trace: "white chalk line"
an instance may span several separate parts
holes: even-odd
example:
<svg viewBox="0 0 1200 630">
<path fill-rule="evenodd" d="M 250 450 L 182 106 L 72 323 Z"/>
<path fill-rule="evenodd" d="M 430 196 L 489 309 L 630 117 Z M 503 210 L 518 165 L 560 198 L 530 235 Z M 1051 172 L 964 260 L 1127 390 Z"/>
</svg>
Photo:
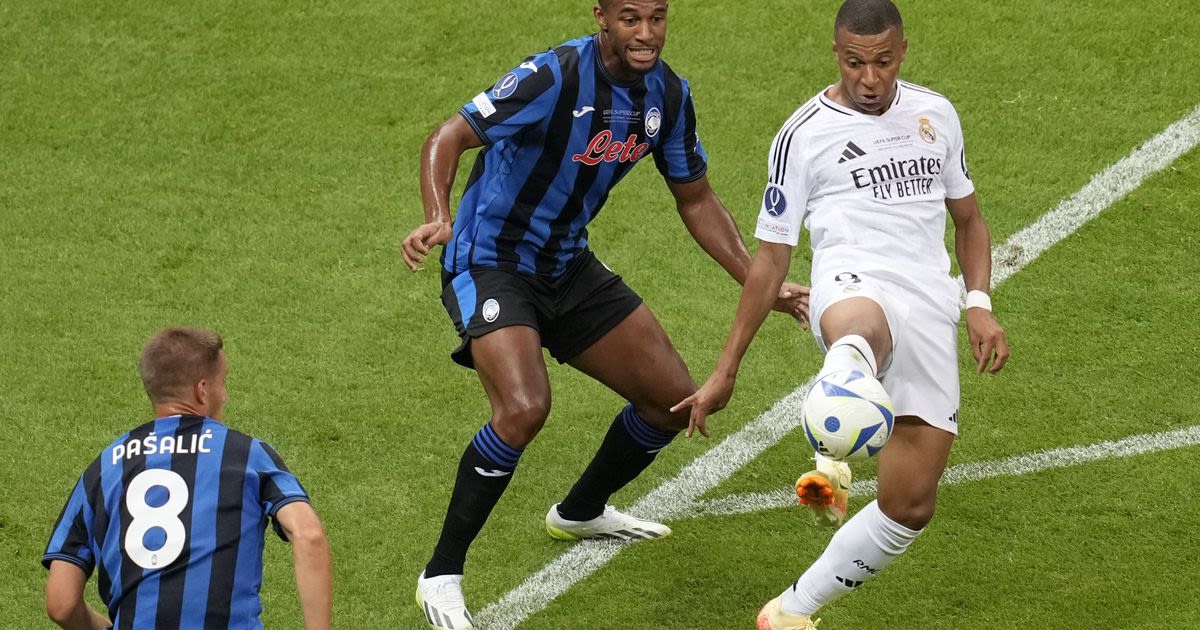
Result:
<svg viewBox="0 0 1200 630">
<path fill-rule="evenodd" d="M 1200 424 L 1177 430 L 1137 435 L 1091 445 L 1066 447 L 1015 456 L 998 460 L 965 463 L 952 466 L 945 471 L 939 485 L 946 486 L 1006 476 L 1019 476 L 1052 469 L 1070 467 L 1097 461 L 1129 457 L 1162 451 L 1200 445 Z M 790 488 L 773 491 L 741 494 L 697 502 L 693 509 L 680 517 L 725 516 L 799 506 L 795 491 Z M 851 497 L 868 497 L 876 494 L 877 486 L 874 478 L 855 482 L 851 486 Z"/>
<path fill-rule="evenodd" d="M 1056 243 L 1070 235 L 1157 172 L 1200 143 L 1200 106 L 1193 111 L 1146 142 L 1124 158 L 1097 174 L 1082 188 L 1032 224 L 1016 233 L 1002 245 L 993 248 L 992 286 L 998 286 Z M 776 403 L 771 408 L 683 468 L 676 476 L 665 481 L 629 508 L 630 513 L 658 520 L 671 520 L 695 511 L 698 498 L 715 487 L 794 429 L 799 424 L 799 405 L 815 376 Z M 603 566 L 624 548 L 622 544 L 587 541 L 575 545 L 476 615 L 481 625 L 489 630 L 512 630 L 570 588 Z"/>
</svg>

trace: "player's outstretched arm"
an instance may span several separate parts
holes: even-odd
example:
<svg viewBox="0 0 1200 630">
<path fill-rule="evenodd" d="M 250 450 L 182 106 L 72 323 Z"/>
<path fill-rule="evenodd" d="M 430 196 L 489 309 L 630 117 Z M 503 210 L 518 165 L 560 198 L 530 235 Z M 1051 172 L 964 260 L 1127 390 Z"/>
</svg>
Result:
<svg viewBox="0 0 1200 630">
<path fill-rule="evenodd" d="M 332 560 L 326 536 L 318 516 L 308 503 L 297 501 L 288 504 L 279 509 L 275 517 L 292 544 L 297 586 L 306 630 L 327 630 L 331 627 L 332 611 Z"/>
<path fill-rule="evenodd" d="M 740 284 L 745 285 L 751 262 L 751 257 L 730 213 L 714 192 L 705 175 L 694 181 L 685 183 L 667 182 L 676 202 L 678 211 L 685 225 L 698 244 Z M 807 323 L 809 287 L 791 283 L 782 283 L 772 304 L 774 310 L 791 314 L 803 324 Z"/>
<path fill-rule="evenodd" d="M 59 627 L 70 630 L 100 630 L 110 628 L 111 624 L 107 618 L 86 604 L 83 593 L 88 577 L 80 567 L 67 561 L 53 560 L 50 566 L 45 595 L 47 614 Z"/>
<path fill-rule="evenodd" d="M 413 230 L 401 245 L 405 262 L 412 271 L 418 271 L 424 258 L 434 246 L 447 244 L 452 236 L 452 228 L 450 208 L 450 195 L 461 155 L 469 150 L 484 145 L 479 136 L 461 116 L 455 115 L 437 128 L 426 141 L 422 150 L 420 177 L 425 223 Z"/>
<path fill-rule="evenodd" d="M 773 304 L 789 268 L 792 249 L 790 245 L 762 241 L 752 263 L 738 305 L 729 336 L 713 373 L 697 391 L 673 407 L 672 413 L 690 406 L 691 412 L 687 434 L 689 438 L 697 428 L 707 438 L 709 434 L 706 425 L 707 416 L 723 409 L 731 398 L 741 360 Z"/>
<path fill-rule="evenodd" d="M 960 199 L 947 199 L 946 204 L 955 226 L 955 251 L 967 290 L 990 294 L 991 260 L 990 233 L 979 207 L 976 195 L 973 193 Z M 994 373 L 999 372 L 1007 361 L 1010 353 L 1004 331 L 988 307 L 967 307 L 966 314 L 969 341 L 978 372 L 982 374 L 985 370 Z"/>
</svg>

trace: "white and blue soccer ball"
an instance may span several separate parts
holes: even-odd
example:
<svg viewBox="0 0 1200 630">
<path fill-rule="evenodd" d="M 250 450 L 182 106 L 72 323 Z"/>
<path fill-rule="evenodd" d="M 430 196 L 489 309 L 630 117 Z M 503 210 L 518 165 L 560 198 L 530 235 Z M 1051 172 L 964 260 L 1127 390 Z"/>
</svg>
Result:
<svg viewBox="0 0 1200 630">
<path fill-rule="evenodd" d="M 874 456 L 884 446 L 891 434 L 894 422 L 894 408 L 890 397 L 878 380 L 858 370 L 844 370 L 825 375 L 814 384 L 805 398 L 802 407 L 803 419 L 802 424 L 808 441 L 815 450 L 825 456 L 838 461 L 861 460 Z"/>
</svg>

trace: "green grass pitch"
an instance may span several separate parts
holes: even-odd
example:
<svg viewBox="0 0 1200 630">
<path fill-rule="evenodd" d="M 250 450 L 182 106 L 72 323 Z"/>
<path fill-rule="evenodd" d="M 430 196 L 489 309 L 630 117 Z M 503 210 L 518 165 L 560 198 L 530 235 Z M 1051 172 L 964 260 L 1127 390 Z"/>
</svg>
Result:
<svg viewBox="0 0 1200 630">
<path fill-rule="evenodd" d="M 39 561 L 52 525 L 77 475 L 112 437 L 149 418 L 135 367 L 140 344 L 157 328 L 178 323 L 212 327 L 225 336 L 231 364 L 229 424 L 273 442 L 310 491 L 330 533 L 336 565 L 336 624 L 344 628 L 423 628 L 411 591 L 437 535 L 460 452 L 488 414 L 475 376 L 448 360 L 456 338 L 439 302 L 436 268 L 411 275 L 400 260 L 399 242 L 422 217 L 417 182 L 419 146 L 430 130 L 527 54 L 593 30 L 588 2 L 481 0 L 466 3 L 362 2 L 11 2 L 0 4 L 0 447 L 0 595 L 6 628 L 46 628 Z M 906 556 L 873 582 L 823 611 L 827 628 L 1043 629 L 1196 627 L 1195 531 L 1200 530 L 1194 448 L 947 487 L 934 521 Z M 963 376 L 963 427 L 951 464 L 1190 426 L 1200 422 L 1199 335 L 1200 151 L 1193 150 L 1005 283 L 994 297 L 1015 355 L 1000 377 Z M 1036 219 L 1108 166 L 1200 104 L 1200 37 L 1189 2 L 948 2 L 902 1 L 911 45 L 902 77 L 948 94 L 961 112 L 973 177 L 996 244 Z M 665 59 L 692 83 L 713 184 L 749 237 L 765 177 L 767 145 L 793 109 L 837 76 L 829 46 L 835 1 L 689 2 L 674 2 Z M 758 606 L 796 578 L 828 540 L 794 509 L 680 521 L 672 538 L 634 547 L 520 626 L 532 630 L 572 628 L 749 629 Z M 593 250 L 645 297 L 700 380 L 712 367 L 731 319 L 739 288 L 689 240 L 654 167 L 641 165 L 616 189 L 592 230 Z M 552 365 L 555 408 L 469 558 L 466 592 L 476 612 L 568 548 L 544 535 L 540 518 L 579 474 L 622 401 L 576 372 Z M 749 352 L 733 404 L 710 423 L 717 439 L 730 434 L 808 378 L 821 362 L 814 343 L 783 316 L 773 316 Z M 716 489 L 711 496 L 784 487 L 806 466 L 801 436 L 791 435 Z M 269 628 L 301 628 L 287 547 L 268 542 L 263 619 Z M 679 440 L 614 501 L 627 506 L 716 443 Z M 805 282 L 809 257 L 799 249 L 791 277 Z"/>
</svg>

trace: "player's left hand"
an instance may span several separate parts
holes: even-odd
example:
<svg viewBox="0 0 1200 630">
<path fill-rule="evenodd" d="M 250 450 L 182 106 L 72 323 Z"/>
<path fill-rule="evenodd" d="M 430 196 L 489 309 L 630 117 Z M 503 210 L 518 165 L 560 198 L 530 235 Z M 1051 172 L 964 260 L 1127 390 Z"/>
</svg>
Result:
<svg viewBox="0 0 1200 630">
<path fill-rule="evenodd" d="M 735 382 L 735 376 L 726 374 L 718 370 L 712 374 L 700 389 L 671 408 L 671 412 L 677 412 L 682 409 L 690 407 L 689 425 L 686 431 L 686 437 L 690 438 L 697 429 L 706 439 L 710 436 L 707 426 L 707 417 L 725 408 L 732 395 Z"/>
<path fill-rule="evenodd" d="M 779 294 L 773 307 L 774 310 L 792 315 L 800 323 L 801 327 L 807 330 L 808 326 L 810 288 L 806 286 L 788 282 L 784 282 L 780 288 Z"/>
<path fill-rule="evenodd" d="M 974 358 L 977 362 L 977 372 L 981 375 L 985 370 L 994 374 L 1001 370 L 1010 356 L 1010 351 L 1006 339 L 1004 330 L 995 318 L 992 312 L 982 308 L 967 308 L 966 316 L 969 342 Z"/>
</svg>

